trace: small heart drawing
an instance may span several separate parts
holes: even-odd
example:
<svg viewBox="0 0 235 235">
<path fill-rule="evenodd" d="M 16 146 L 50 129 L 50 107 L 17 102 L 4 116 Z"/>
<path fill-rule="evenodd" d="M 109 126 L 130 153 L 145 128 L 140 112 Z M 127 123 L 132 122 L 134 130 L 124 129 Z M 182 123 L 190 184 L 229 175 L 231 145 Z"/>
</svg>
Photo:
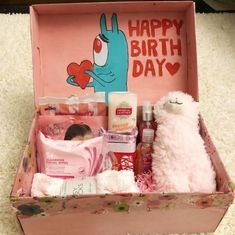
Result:
<svg viewBox="0 0 235 235">
<path fill-rule="evenodd" d="M 93 66 L 91 62 L 87 60 L 84 60 L 84 62 L 83 60 L 79 66 L 77 63 L 70 63 L 67 68 L 67 71 L 70 76 L 74 76 L 73 81 L 79 85 L 84 90 L 89 82 L 90 78 L 90 76 L 84 72 L 87 70 L 93 70 Z"/>
<path fill-rule="evenodd" d="M 177 62 L 173 64 L 168 62 L 167 64 L 166 62 L 166 67 L 168 71 L 171 75 L 174 75 L 179 70 L 180 66 L 181 65 Z"/>
</svg>

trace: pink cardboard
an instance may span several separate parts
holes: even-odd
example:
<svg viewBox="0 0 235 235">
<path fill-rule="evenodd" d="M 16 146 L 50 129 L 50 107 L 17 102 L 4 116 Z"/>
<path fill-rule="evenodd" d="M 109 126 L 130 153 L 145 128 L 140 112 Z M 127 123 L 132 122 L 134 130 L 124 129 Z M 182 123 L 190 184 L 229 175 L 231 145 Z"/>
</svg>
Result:
<svg viewBox="0 0 235 235">
<path fill-rule="evenodd" d="M 57 235 L 59 230 L 61 234 L 73 235 L 76 234 L 80 235 L 85 234 L 91 235 L 94 234 L 102 235 L 100 234 L 113 234 L 114 229 L 115 227 L 115 234 L 121 235 L 128 234 L 156 234 L 156 230 L 159 234 L 174 233 L 177 231 L 182 234 L 186 231 L 189 233 L 194 233 L 199 231 L 199 226 L 201 231 L 208 232 L 216 226 L 217 221 L 224 213 L 224 211 L 220 209 L 211 208 L 204 211 L 197 209 L 187 209 L 183 211 L 180 209 L 176 209 L 171 211 L 161 210 L 154 212 L 140 211 L 133 213 L 117 213 L 110 216 L 109 212 L 97 216 L 97 214 L 81 213 L 75 216 L 74 214 L 65 214 L 57 215 L 54 217 L 34 217 L 31 221 L 22 219 L 22 226 L 28 229 L 24 230 L 26 234 L 43 235 Z M 144 217 L 144 223 L 140 223 L 136 221 L 143 221 Z M 77 221 L 82 221 L 79 226 Z"/>
<path fill-rule="evenodd" d="M 90 235 L 95 234 L 99 235 L 108 234 L 125 234 L 150 234 L 183 233 L 208 232 L 214 231 L 230 204 L 233 197 L 231 194 L 218 193 L 212 194 L 153 194 L 126 194 L 104 195 L 82 196 L 78 197 L 72 196 L 64 198 L 49 197 L 43 198 L 25 198 L 14 202 L 14 207 L 18 208 L 19 212 L 17 216 L 24 230 L 25 234 L 31 234 L 40 235 L 47 234 L 51 235 L 62 234 L 77 234 L 79 235 L 86 234 Z"/>
<path fill-rule="evenodd" d="M 43 5 L 32 6 L 30 10 L 31 14 L 32 39 L 35 98 L 36 105 L 39 96 L 68 96 L 72 94 L 83 95 L 90 92 L 103 91 L 129 90 L 138 94 L 139 105 L 144 100 L 150 100 L 154 102 L 169 91 L 181 90 L 189 93 L 198 101 L 196 51 L 195 35 L 194 6 L 191 2 L 142 2 L 140 7 L 140 3 L 130 2 L 121 3 Z M 102 50 L 97 53 L 97 57 L 101 54 L 105 57 L 105 48 L 107 44 L 107 59 L 105 64 L 100 66 L 100 62 L 94 55 L 97 46 L 95 40 L 101 32 L 102 25 L 107 24 L 106 36 L 111 34 L 115 15 L 119 34 L 123 34 L 122 43 L 117 44 L 121 39 L 112 34 L 112 39 L 107 43 L 98 39 L 98 43 L 102 43 Z M 89 60 L 94 67 L 92 77 L 72 77 L 68 84 L 68 76 L 77 72 L 84 64 L 78 67 L 84 60 Z M 69 63 L 76 63 L 76 67 L 70 68 Z M 90 80 L 87 84 L 85 80 Z"/>
</svg>

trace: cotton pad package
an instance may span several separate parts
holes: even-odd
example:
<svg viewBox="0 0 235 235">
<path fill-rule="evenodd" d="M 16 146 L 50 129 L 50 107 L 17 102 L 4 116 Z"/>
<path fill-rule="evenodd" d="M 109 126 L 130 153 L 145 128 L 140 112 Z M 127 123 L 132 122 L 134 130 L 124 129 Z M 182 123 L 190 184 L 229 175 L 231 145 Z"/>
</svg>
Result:
<svg viewBox="0 0 235 235">
<path fill-rule="evenodd" d="M 88 176 L 92 176 L 102 171 L 103 167 L 104 156 L 102 152 L 103 148 L 103 138 L 102 136 L 83 141 L 73 141 L 55 140 L 47 138 L 39 131 L 37 142 L 38 155 L 37 159 L 38 167 L 39 172 L 43 173 L 49 176 L 61 178 L 84 178 Z"/>
</svg>

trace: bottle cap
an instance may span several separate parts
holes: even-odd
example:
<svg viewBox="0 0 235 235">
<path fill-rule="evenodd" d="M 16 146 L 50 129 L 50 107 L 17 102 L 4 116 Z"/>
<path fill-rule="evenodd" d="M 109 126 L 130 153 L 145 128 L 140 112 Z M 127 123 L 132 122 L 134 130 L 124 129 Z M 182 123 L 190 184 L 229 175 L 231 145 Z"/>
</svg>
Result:
<svg viewBox="0 0 235 235">
<path fill-rule="evenodd" d="M 154 130 L 152 129 L 145 128 L 144 130 L 143 128 L 142 141 L 142 142 L 147 143 L 153 143 L 154 137 Z"/>
<path fill-rule="evenodd" d="M 151 101 L 145 101 L 143 102 L 142 117 L 143 121 L 152 121 L 153 119 L 153 115 L 152 106 L 150 102 Z"/>
</svg>

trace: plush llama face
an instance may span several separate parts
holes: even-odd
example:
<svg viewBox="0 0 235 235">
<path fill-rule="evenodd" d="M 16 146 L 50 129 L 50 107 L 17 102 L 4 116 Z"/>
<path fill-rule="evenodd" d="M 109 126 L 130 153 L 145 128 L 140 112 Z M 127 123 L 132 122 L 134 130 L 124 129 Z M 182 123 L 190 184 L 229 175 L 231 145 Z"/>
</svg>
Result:
<svg viewBox="0 0 235 235">
<path fill-rule="evenodd" d="M 180 91 L 175 91 L 177 92 L 171 92 L 167 94 L 167 95 L 163 97 L 155 104 L 154 108 L 154 112 L 156 120 L 159 121 L 163 118 L 169 117 L 171 116 L 180 115 L 194 120 L 198 118 L 198 103 L 194 101 L 192 97 L 189 95 Z"/>
</svg>

